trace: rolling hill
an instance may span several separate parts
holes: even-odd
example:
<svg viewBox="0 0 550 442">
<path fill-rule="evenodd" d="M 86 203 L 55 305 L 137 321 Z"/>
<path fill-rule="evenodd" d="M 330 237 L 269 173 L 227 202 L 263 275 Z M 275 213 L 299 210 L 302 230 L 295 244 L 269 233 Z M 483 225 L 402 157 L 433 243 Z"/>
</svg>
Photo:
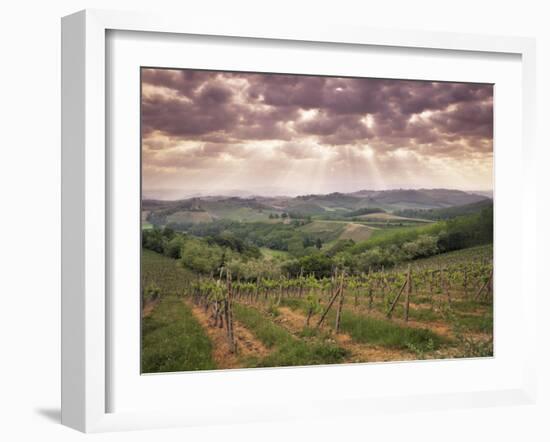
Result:
<svg viewBox="0 0 550 442">
<path fill-rule="evenodd" d="M 176 201 L 142 200 L 142 210 L 144 221 L 157 225 L 204 222 L 209 222 L 221 219 L 248 222 L 273 222 L 273 219 L 300 218 L 311 217 L 317 219 L 343 219 L 378 212 L 385 220 L 392 216 L 400 216 L 405 218 L 442 219 L 477 210 L 481 207 L 492 203 L 491 199 L 482 195 L 449 189 L 395 189 L 379 191 L 366 190 L 350 193 L 311 194 L 294 197 L 268 197 L 256 196 L 247 198 L 220 196 L 197 197 Z"/>
<path fill-rule="evenodd" d="M 444 220 L 453 218 L 459 216 L 470 215 L 486 208 L 493 208 L 493 200 L 489 199 L 484 199 L 482 200 L 468 204 L 442 208 L 435 209 L 411 210 L 411 209 L 399 211 L 395 214 L 404 217 L 409 217 L 417 219 L 420 218 L 431 220 Z"/>
</svg>

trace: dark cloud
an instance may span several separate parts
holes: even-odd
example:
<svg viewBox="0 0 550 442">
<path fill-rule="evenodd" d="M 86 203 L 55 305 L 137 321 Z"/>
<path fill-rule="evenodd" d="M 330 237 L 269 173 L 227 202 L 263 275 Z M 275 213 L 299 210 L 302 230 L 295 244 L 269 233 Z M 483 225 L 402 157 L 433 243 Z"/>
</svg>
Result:
<svg viewBox="0 0 550 442">
<path fill-rule="evenodd" d="M 230 144 L 262 140 L 297 142 L 305 138 L 312 138 L 316 143 L 330 145 L 357 145 L 366 144 L 384 150 L 406 148 L 425 153 L 458 155 L 459 146 L 471 150 L 492 150 L 493 122 L 492 85 L 396 80 L 339 78 L 291 75 L 231 73 L 200 71 L 156 69 L 144 69 L 142 73 L 143 86 L 142 105 L 142 128 L 145 139 L 159 133 L 166 138 Z"/>
</svg>

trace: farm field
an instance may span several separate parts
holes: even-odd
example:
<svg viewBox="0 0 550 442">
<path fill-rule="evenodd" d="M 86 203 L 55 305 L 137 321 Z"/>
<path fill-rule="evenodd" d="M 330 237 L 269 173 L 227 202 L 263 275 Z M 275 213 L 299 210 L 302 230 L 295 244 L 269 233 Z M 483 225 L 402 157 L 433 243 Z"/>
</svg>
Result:
<svg viewBox="0 0 550 442">
<path fill-rule="evenodd" d="M 210 70 L 206 69 L 141 67 L 141 287 L 141 365 L 144 373 L 489 357 L 493 357 L 493 132 L 493 84 Z"/>
<path fill-rule="evenodd" d="M 144 372 L 156 372 L 377 362 L 493 356 L 492 211 L 484 208 L 479 212 L 443 221 L 422 222 L 400 226 L 373 227 L 355 219 L 299 219 L 273 215 L 266 221 L 238 221 L 227 219 L 191 224 L 180 230 L 152 225 L 142 231 L 142 368 Z M 207 213 L 194 207 L 189 213 L 200 214 Z M 167 215 L 167 219 L 180 213 L 176 211 Z"/>
<path fill-rule="evenodd" d="M 144 372 L 199 370 L 286 366 L 491 356 L 493 325 L 492 309 L 491 264 L 492 247 L 488 245 L 451 252 L 386 271 L 379 271 L 358 275 L 349 275 L 337 270 L 329 277 L 317 279 L 305 274 L 294 278 L 257 278 L 253 281 L 242 281 L 226 269 L 216 275 L 200 276 L 183 268 L 178 260 L 147 250 L 143 250 L 142 283 L 144 289 L 142 343 Z"/>
</svg>

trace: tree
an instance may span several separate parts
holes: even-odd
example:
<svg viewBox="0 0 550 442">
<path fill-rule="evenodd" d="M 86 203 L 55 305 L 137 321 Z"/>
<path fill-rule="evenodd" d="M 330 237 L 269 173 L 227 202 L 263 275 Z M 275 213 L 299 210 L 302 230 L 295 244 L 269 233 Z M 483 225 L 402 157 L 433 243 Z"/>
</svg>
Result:
<svg viewBox="0 0 550 442">
<path fill-rule="evenodd" d="M 184 244 L 181 250 L 181 262 L 183 266 L 197 272 L 206 274 L 211 273 L 216 273 L 227 257 L 228 250 L 226 250 L 224 254 L 224 249 L 216 245 L 208 245 L 206 241 L 195 239 L 188 239 Z"/>
<path fill-rule="evenodd" d="M 181 250 L 185 241 L 184 237 L 180 235 L 175 235 L 164 247 L 164 254 L 171 258 L 177 259 L 181 258 Z"/>
<path fill-rule="evenodd" d="M 319 251 L 322 247 L 322 240 L 319 238 L 317 238 L 315 244 L 315 246 Z"/>
</svg>

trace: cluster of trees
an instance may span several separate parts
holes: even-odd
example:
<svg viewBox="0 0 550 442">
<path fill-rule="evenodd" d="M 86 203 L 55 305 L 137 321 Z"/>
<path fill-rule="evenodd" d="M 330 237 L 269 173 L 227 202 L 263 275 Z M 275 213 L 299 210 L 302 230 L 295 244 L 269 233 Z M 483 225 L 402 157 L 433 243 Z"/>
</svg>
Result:
<svg viewBox="0 0 550 442">
<path fill-rule="evenodd" d="M 288 214 L 285 212 L 284 212 L 279 215 L 278 213 L 270 213 L 269 215 L 269 219 L 280 219 L 278 218 L 284 219 L 288 218 Z"/>
<path fill-rule="evenodd" d="M 405 209 L 395 212 L 396 215 L 405 217 L 426 219 L 433 220 L 448 220 L 460 216 L 470 215 L 478 213 L 481 209 L 491 209 L 493 206 L 493 201 L 490 199 L 485 199 L 477 202 L 464 205 L 448 207 L 449 208 L 427 209 Z"/>
<path fill-rule="evenodd" d="M 363 208 L 353 211 L 349 212 L 344 215 L 346 217 L 356 217 L 364 215 L 372 214 L 377 213 L 385 213 L 386 211 L 380 208 L 376 208 L 372 207 L 373 208 Z"/>
<path fill-rule="evenodd" d="M 179 260 L 184 267 L 201 274 L 214 274 L 222 267 L 230 268 L 233 274 L 245 279 L 253 279 L 259 276 L 276 276 L 282 274 L 294 277 L 304 274 L 313 274 L 319 278 L 330 276 L 335 267 L 346 268 L 349 273 L 358 273 L 391 267 L 404 262 L 477 245 L 493 243 L 493 218 L 492 207 L 475 214 L 412 229 L 380 231 L 380 235 L 358 244 L 351 240 L 339 241 L 329 249 L 323 251 L 321 239 L 305 235 L 289 225 L 258 223 L 239 223 L 235 230 L 216 230 L 224 226 L 214 223 L 194 225 L 202 235 L 176 233 L 171 228 L 144 230 L 142 236 L 142 246 Z M 258 245 L 289 252 L 289 258 L 263 258 Z"/>
<path fill-rule="evenodd" d="M 493 243 L 493 215 L 492 207 L 483 210 L 477 214 L 453 219 L 428 226 L 400 231 L 387 231 L 388 233 L 360 243 L 356 243 L 351 240 L 339 241 L 324 253 L 316 252 L 284 263 L 283 269 L 296 276 L 302 268 L 319 276 L 330 274 L 330 269 L 336 266 L 347 268 L 350 273 L 360 273 L 370 270 L 377 270 L 383 268 L 390 268 L 400 263 L 478 245 Z"/>
<path fill-rule="evenodd" d="M 228 220 L 218 220 L 208 223 L 191 223 L 185 224 L 169 225 L 176 230 L 182 230 L 191 235 L 205 238 L 210 237 L 216 238 L 227 234 L 245 244 L 253 245 L 257 247 L 265 247 L 275 250 L 288 252 L 294 256 L 303 256 L 308 253 L 313 251 L 318 244 L 318 240 L 323 241 L 323 239 L 296 229 L 306 224 L 307 220 L 292 220 L 289 224 L 277 223 L 254 222 L 246 223 Z"/>
<path fill-rule="evenodd" d="M 308 223 L 312 221 L 312 219 L 311 215 L 303 214 L 298 212 L 290 211 L 288 212 L 282 212 L 281 214 L 275 213 L 270 213 L 269 215 L 269 219 L 280 219 L 284 220 L 288 219 L 297 220 L 303 223 L 303 224 Z"/>
<path fill-rule="evenodd" d="M 155 228 L 142 231 L 142 247 L 175 259 L 181 259 L 185 267 L 200 273 L 208 273 L 217 269 L 236 256 L 243 260 L 258 259 L 262 256 L 259 248 L 243 241 L 227 232 L 218 235 L 199 238 L 186 234 L 177 233 L 170 228 Z"/>
</svg>

